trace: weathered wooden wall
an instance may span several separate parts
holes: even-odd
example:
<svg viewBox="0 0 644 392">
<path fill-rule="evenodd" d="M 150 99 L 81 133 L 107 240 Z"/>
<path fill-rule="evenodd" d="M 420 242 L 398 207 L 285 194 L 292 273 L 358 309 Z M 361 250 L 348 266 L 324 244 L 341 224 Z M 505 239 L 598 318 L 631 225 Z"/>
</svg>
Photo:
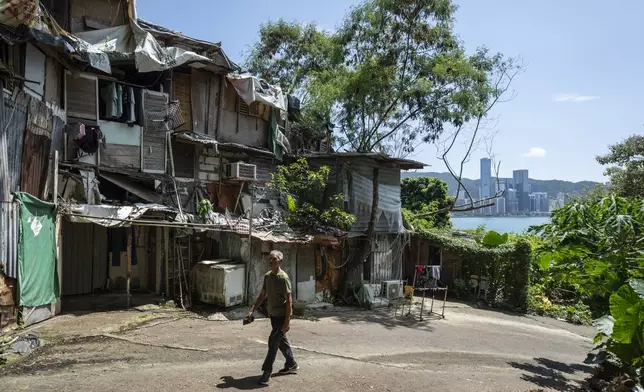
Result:
<svg viewBox="0 0 644 392">
<path fill-rule="evenodd" d="M 62 249 L 62 269 L 63 273 L 62 282 L 62 295 L 74 295 L 89 294 L 98 289 L 105 286 L 107 282 L 108 255 L 107 238 L 107 228 L 93 224 L 73 223 L 63 218 L 62 223 L 62 234 L 63 238 Z"/>
<path fill-rule="evenodd" d="M 268 140 L 269 126 L 268 121 L 258 115 L 258 105 L 245 105 L 236 92 L 233 86 L 226 83 L 224 91 L 224 100 L 221 123 L 221 128 L 218 132 L 217 139 L 222 142 L 238 143 L 253 147 L 257 147 L 268 148 Z"/>
<path fill-rule="evenodd" d="M 74 33 L 90 30 L 85 25 L 90 24 L 97 27 L 101 24 L 104 28 L 122 25 L 126 23 L 127 7 L 127 0 L 71 0 L 70 9 L 71 23 L 71 32 Z"/>
<path fill-rule="evenodd" d="M 162 117 L 167 113 L 168 95 L 152 91 L 144 90 L 143 93 L 144 121 L 142 149 L 143 158 L 142 169 L 145 172 L 164 173 L 166 168 L 166 130 L 162 128 L 157 120 Z"/>
</svg>

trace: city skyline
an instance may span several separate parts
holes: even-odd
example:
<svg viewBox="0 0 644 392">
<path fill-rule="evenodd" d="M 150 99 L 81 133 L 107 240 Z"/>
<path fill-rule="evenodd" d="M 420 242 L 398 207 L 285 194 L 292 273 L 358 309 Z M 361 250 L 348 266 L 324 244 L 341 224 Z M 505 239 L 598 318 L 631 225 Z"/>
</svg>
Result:
<svg viewBox="0 0 644 392">
<path fill-rule="evenodd" d="M 479 182 L 479 197 L 474 202 L 487 203 L 483 201 L 493 198 L 495 204 L 474 211 L 473 214 L 494 215 L 536 213 L 547 213 L 554 209 L 562 206 L 565 202 L 565 194 L 557 191 L 556 196 L 547 192 L 532 189 L 528 169 L 513 169 L 511 178 L 497 178 L 494 182 L 491 171 L 491 159 L 482 157 L 479 162 L 480 175 Z M 462 193 L 457 196 L 457 203 L 461 204 L 467 201 Z"/>
</svg>

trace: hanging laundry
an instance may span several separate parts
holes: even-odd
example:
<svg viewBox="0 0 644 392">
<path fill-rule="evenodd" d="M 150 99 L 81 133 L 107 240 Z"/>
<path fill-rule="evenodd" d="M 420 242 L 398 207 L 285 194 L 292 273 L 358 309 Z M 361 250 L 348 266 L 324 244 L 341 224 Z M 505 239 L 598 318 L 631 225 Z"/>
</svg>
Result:
<svg viewBox="0 0 644 392">
<path fill-rule="evenodd" d="M 117 102 L 117 106 L 116 104 L 117 109 L 117 113 L 116 117 L 120 118 L 123 114 L 123 89 L 122 85 L 118 84 L 116 86 Z"/>
<path fill-rule="evenodd" d="M 77 144 L 81 150 L 91 155 L 97 151 L 99 147 L 103 147 L 105 150 L 106 139 L 100 128 L 101 127 L 91 127 L 87 126 L 89 127 L 85 127 L 85 135 L 76 141 L 76 145 Z"/>
<path fill-rule="evenodd" d="M 432 278 L 437 279 L 435 280 L 440 280 L 441 274 L 441 266 L 439 265 L 432 265 L 431 268 L 431 274 Z"/>
<path fill-rule="evenodd" d="M 116 118 L 120 117 L 118 108 L 119 104 L 119 98 L 116 83 L 110 82 L 107 87 L 101 90 L 101 95 L 106 104 L 106 109 L 105 113 L 106 117 L 111 118 Z"/>
<path fill-rule="evenodd" d="M 65 131 L 69 136 L 72 140 L 78 140 L 82 139 L 85 135 L 85 125 L 82 123 L 77 123 L 75 124 L 71 124 L 66 127 Z"/>
<path fill-rule="evenodd" d="M 129 115 L 127 121 L 130 122 L 135 123 L 136 121 L 136 111 L 135 107 L 136 101 L 133 87 L 129 87 L 128 90 L 128 97 Z"/>
</svg>

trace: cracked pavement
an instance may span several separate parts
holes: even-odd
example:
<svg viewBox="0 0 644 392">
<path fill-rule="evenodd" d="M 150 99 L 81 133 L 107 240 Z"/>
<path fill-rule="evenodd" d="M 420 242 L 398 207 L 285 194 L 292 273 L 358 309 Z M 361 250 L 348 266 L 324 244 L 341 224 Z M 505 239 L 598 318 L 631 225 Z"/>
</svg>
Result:
<svg viewBox="0 0 644 392">
<path fill-rule="evenodd" d="M 289 335 L 295 347 L 294 351 L 301 368 L 297 375 L 273 377 L 269 388 L 278 391 L 395 391 L 402 390 L 463 391 L 529 391 L 532 387 L 561 391 L 572 390 L 592 369 L 581 364 L 592 345 L 593 329 L 542 318 L 507 314 L 450 303 L 444 319 L 431 317 L 422 322 L 413 317 L 393 318 L 391 312 L 334 311 L 320 316 L 317 320 L 294 319 Z M 100 326 L 102 317 L 127 321 L 142 314 L 133 311 L 62 318 L 43 327 L 43 336 L 58 336 L 58 343 L 46 345 L 21 362 L 0 369 L 0 383 L 3 391 L 120 391 L 127 389 L 146 391 L 171 390 L 175 391 L 248 390 L 259 388 L 256 384 L 266 347 L 269 324 L 264 318 L 244 327 L 240 321 L 211 321 L 188 317 L 176 317 L 176 313 L 157 320 L 150 318 L 138 328 L 121 329 L 118 335 L 128 340 L 116 339 L 101 335 L 102 328 L 70 328 L 90 321 Z M 276 369 L 282 365 L 279 354 Z M 83 335 L 84 329 L 93 333 Z"/>
</svg>

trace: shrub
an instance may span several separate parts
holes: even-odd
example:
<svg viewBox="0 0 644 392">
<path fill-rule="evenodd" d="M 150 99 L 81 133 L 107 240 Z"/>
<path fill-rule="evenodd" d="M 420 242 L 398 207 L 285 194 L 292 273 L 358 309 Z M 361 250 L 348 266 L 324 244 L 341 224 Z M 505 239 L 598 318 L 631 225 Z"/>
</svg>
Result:
<svg viewBox="0 0 644 392">
<path fill-rule="evenodd" d="M 277 173 L 272 174 L 272 179 L 268 185 L 271 189 L 287 194 L 287 206 L 289 213 L 286 218 L 286 223 L 291 227 L 310 230 L 318 226 L 330 226 L 344 230 L 348 230 L 356 220 L 355 216 L 343 210 L 343 199 L 341 195 L 333 195 L 326 201 L 324 197 L 330 170 L 327 166 L 323 166 L 317 170 L 310 169 L 307 160 L 302 158 L 292 164 L 284 166 L 278 166 Z M 320 209 L 324 204 L 328 205 L 326 209 Z"/>
<path fill-rule="evenodd" d="M 486 246 L 484 240 L 479 243 L 475 241 L 462 238 L 457 238 L 445 233 L 433 231 L 424 231 L 423 236 L 429 239 L 433 246 L 439 246 L 456 254 L 461 261 L 461 276 L 467 280 L 472 274 L 489 277 L 489 287 L 486 300 L 494 306 L 503 306 L 519 312 L 526 312 L 528 308 L 527 304 L 531 257 L 531 247 L 527 241 L 520 239 L 513 243 L 503 243 L 495 246 L 491 243 L 498 243 L 497 233 L 489 237 L 491 242 Z M 499 234 L 500 238 L 508 238 Z"/>
</svg>

